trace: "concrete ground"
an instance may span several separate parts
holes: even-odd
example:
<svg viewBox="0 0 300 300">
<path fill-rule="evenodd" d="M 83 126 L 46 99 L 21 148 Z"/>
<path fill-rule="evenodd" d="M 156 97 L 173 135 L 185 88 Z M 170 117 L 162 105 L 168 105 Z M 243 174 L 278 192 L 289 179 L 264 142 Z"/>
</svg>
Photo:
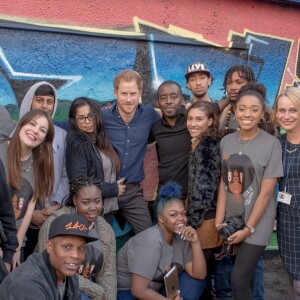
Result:
<svg viewBox="0 0 300 300">
<path fill-rule="evenodd" d="M 278 253 L 279 252 L 275 250 L 265 251 L 264 258 L 264 276 L 265 296 L 265 300 L 287 300 L 288 288 L 288 274 L 284 268 Z"/>
</svg>

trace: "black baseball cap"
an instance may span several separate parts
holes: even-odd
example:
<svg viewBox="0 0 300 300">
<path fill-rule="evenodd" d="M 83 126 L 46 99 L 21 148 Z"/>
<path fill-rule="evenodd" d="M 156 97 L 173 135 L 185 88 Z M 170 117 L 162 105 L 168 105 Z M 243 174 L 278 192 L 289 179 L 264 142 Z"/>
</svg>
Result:
<svg viewBox="0 0 300 300">
<path fill-rule="evenodd" d="M 49 240 L 55 237 L 60 236 L 77 236 L 85 238 L 87 243 L 92 242 L 98 240 L 98 238 L 97 237 L 93 237 L 88 235 L 89 231 L 89 225 L 86 219 L 83 217 L 77 214 L 64 214 L 58 217 L 51 223 L 49 232 L 48 237 Z"/>
<path fill-rule="evenodd" d="M 205 63 L 197 62 L 192 64 L 186 69 L 185 79 L 186 78 L 187 80 L 189 76 L 194 73 L 200 72 L 205 73 L 209 76 L 210 76 L 210 71 L 208 67 Z"/>
</svg>

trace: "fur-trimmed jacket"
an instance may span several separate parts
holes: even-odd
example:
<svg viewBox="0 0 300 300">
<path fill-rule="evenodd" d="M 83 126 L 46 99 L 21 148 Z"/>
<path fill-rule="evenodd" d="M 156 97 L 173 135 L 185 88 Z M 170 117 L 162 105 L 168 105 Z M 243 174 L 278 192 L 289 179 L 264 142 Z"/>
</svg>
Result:
<svg viewBox="0 0 300 300">
<path fill-rule="evenodd" d="M 103 244 L 103 264 L 101 269 L 96 273 L 94 278 L 95 282 L 78 275 L 79 279 L 79 289 L 87 294 L 93 300 L 100 299 L 104 294 L 106 300 L 115 300 L 117 296 L 117 287 L 116 264 L 116 246 L 115 235 L 112 228 L 100 215 L 97 219 L 98 228 Z M 50 226 L 54 219 L 63 214 L 68 214 L 72 213 L 72 207 L 66 206 L 54 212 L 44 223 L 40 230 L 39 235 L 38 243 L 37 247 L 39 252 L 43 251 L 46 247 Z"/>
<path fill-rule="evenodd" d="M 212 219 L 215 215 L 217 194 L 219 183 L 221 168 L 220 143 L 220 138 L 216 137 L 204 137 L 196 147 L 189 155 L 188 176 L 188 198 L 189 202 L 188 213 L 188 223 L 195 228 L 199 227 L 205 219 Z"/>
</svg>

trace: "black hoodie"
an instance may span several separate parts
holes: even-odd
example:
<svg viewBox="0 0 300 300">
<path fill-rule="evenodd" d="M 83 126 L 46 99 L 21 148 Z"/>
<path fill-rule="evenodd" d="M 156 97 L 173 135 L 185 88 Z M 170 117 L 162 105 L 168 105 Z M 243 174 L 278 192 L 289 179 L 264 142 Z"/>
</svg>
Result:
<svg viewBox="0 0 300 300">
<path fill-rule="evenodd" d="M 58 288 L 57 287 L 56 272 L 50 263 L 46 249 L 41 253 L 35 253 L 29 256 L 27 260 L 23 263 L 6 277 L 0 286 L 0 300 L 30 300 L 34 299 L 43 300 L 61 300 Z M 78 275 L 74 274 L 73 276 L 66 277 L 65 282 L 66 287 L 65 291 L 65 295 L 62 300 L 81 300 L 79 289 Z"/>
<path fill-rule="evenodd" d="M 12 259 L 16 249 L 18 247 L 17 232 L 15 218 L 9 190 L 6 178 L 5 170 L 2 162 L 0 159 L 0 218 L 7 241 L 2 245 L 0 245 L 2 249 L 3 253 L 3 260 L 8 263 L 12 264 Z"/>
</svg>

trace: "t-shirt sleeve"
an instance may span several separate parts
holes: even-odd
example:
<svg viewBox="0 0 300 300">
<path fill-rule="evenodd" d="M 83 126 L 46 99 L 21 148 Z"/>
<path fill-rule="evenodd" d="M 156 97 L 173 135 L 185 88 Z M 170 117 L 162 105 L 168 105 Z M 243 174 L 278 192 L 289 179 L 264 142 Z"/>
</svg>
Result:
<svg viewBox="0 0 300 300">
<path fill-rule="evenodd" d="M 271 149 L 269 160 L 265 168 L 264 172 L 263 179 L 269 179 L 281 177 L 283 176 L 282 156 L 282 150 L 281 143 L 276 139 L 273 144 L 272 151 Z"/>
<path fill-rule="evenodd" d="M 217 101 L 213 101 L 212 104 L 214 108 L 216 115 L 219 115 L 221 113 L 219 105 Z"/>
<path fill-rule="evenodd" d="M 192 251 L 191 244 L 188 242 L 186 242 L 184 248 L 183 259 L 184 257 L 184 266 L 188 263 L 192 261 Z"/>
<path fill-rule="evenodd" d="M 158 266 L 161 255 L 159 248 L 149 247 L 149 245 L 138 245 L 129 249 L 128 250 L 128 266 L 129 272 L 142 276 L 150 280 L 152 280 L 154 276 Z"/>
</svg>

